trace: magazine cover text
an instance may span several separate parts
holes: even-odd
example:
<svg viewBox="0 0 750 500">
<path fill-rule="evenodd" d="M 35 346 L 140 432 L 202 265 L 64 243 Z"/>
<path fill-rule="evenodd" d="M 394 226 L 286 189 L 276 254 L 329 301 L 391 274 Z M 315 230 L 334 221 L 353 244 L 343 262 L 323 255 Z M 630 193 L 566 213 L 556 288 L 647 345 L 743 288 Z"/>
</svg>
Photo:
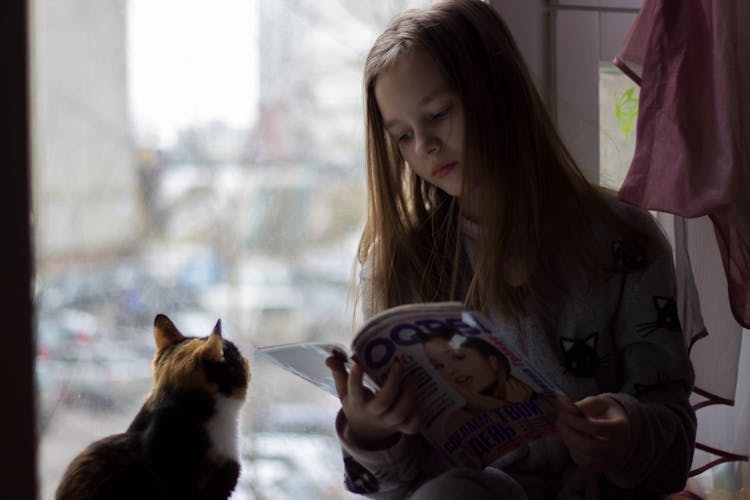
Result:
<svg viewBox="0 0 750 500">
<path fill-rule="evenodd" d="M 555 389 L 531 366 L 503 340 L 483 315 L 467 310 L 461 303 L 435 303 L 400 307 L 370 322 L 354 340 L 353 351 L 366 372 L 381 385 L 393 363 L 400 363 L 405 377 L 412 377 L 416 383 L 416 395 L 423 421 L 422 434 L 455 465 L 484 467 L 519 445 L 556 432 L 554 407 Z"/>
</svg>

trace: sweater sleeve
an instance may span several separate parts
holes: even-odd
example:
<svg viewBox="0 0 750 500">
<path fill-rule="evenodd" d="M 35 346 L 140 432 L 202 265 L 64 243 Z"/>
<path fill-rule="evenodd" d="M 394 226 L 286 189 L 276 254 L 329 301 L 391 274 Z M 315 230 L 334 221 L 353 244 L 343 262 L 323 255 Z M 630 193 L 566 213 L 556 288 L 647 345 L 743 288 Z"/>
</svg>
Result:
<svg viewBox="0 0 750 500">
<path fill-rule="evenodd" d="M 358 445 L 351 437 L 346 417 L 340 409 L 336 419 L 336 433 L 342 448 L 344 464 L 344 484 L 349 491 L 372 498 L 383 499 L 403 499 L 430 475 L 428 471 L 435 468 L 425 464 L 433 463 L 434 453 L 431 447 L 421 435 L 403 435 L 389 448 L 371 450 Z M 359 293 L 360 315 L 363 322 L 369 320 L 373 314 L 373 298 L 371 264 L 369 258 L 360 269 Z"/>
<path fill-rule="evenodd" d="M 689 400 L 694 380 L 694 374 L 678 318 L 675 297 L 676 288 L 672 255 L 668 242 L 659 234 L 661 246 L 642 266 L 627 273 L 624 279 L 620 303 L 614 323 L 614 334 L 623 384 L 618 394 L 609 394 L 620 403 L 629 417 L 634 445 L 626 466 L 607 475 L 609 480 L 619 487 L 644 493 L 669 493 L 683 489 L 692 461 L 696 430 L 696 417 Z M 656 224 L 649 220 L 649 224 L 657 231 Z"/>
<path fill-rule="evenodd" d="M 345 472 L 345 485 L 349 491 L 372 498 L 383 499 L 401 499 L 406 497 L 429 476 L 428 471 L 432 453 L 430 446 L 421 435 L 402 435 L 391 447 L 383 449 L 365 449 L 351 439 L 345 415 L 340 410 L 336 420 L 336 432 L 343 449 Z"/>
</svg>

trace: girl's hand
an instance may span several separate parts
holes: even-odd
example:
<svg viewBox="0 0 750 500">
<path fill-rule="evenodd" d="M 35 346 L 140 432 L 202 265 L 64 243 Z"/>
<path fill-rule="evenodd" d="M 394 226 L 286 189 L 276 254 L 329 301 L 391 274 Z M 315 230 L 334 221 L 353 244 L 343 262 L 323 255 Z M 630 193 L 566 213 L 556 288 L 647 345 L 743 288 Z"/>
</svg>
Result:
<svg viewBox="0 0 750 500">
<path fill-rule="evenodd" d="M 558 419 L 558 426 L 562 438 L 575 462 L 584 469 L 597 473 L 610 472 L 624 466 L 629 457 L 635 440 L 631 433 L 631 426 L 626 413 L 617 401 L 607 396 L 594 396 L 585 398 L 574 404 L 570 400 L 557 403 Z"/>
<path fill-rule="evenodd" d="M 342 360 L 333 355 L 326 359 L 326 364 L 331 371 L 336 384 L 336 389 L 354 441 L 368 448 L 384 448 L 396 442 L 399 433 L 414 434 L 419 431 L 421 422 L 420 416 L 416 410 L 415 386 L 411 379 L 407 379 L 402 386 L 402 377 L 400 365 L 394 363 L 385 382 L 376 395 L 363 385 L 363 371 L 360 365 L 355 363 L 348 374 Z"/>
</svg>

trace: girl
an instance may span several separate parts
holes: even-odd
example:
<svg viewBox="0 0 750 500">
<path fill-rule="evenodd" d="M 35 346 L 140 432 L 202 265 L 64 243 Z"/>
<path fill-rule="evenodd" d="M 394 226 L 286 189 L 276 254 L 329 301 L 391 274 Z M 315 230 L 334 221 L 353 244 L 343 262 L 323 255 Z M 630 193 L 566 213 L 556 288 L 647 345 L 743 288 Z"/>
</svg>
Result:
<svg viewBox="0 0 750 500">
<path fill-rule="evenodd" d="M 684 486 L 692 458 L 696 420 L 688 400 L 694 378 L 674 305 L 675 280 L 670 247 L 649 214 L 626 205 L 585 180 L 559 138 L 504 22 L 492 8 L 479 0 L 454 0 L 436 4 L 427 10 L 409 11 L 396 19 L 376 41 L 367 58 L 365 70 L 368 220 L 360 242 L 362 309 L 366 316 L 401 303 L 459 299 L 513 329 L 508 341 L 574 402 L 559 403 L 559 434 L 523 446 L 481 471 L 450 467 L 419 435 L 419 415 L 413 407 L 413 387 L 401 383 L 399 370 L 394 368 L 377 394 L 362 385 L 362 368 L 355 365 L 349 374 L 336 359 L 328 359 L 342 404 L 336 426 L 345 454 L 348 488 L 378 498 L 659 498 Z"/>
</svg>

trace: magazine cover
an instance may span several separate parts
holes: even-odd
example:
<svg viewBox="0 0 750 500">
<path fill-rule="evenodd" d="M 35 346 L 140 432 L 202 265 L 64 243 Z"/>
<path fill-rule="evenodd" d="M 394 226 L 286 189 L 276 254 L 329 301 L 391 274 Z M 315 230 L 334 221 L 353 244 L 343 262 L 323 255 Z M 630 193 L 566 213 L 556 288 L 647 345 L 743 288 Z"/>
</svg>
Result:
<svg viewBox="0 0 750 500">
<path fill-rule="evenodd" d="M 387 310 L 375 316 L 363 326 L 352 342 L 351 356 L 339 345 L 318 343 L 290 344 L 257 349 L 284 367 L 336 395 L 333 379 L 324 362 L 335 350 L 362 365 L 374 390 L 384 381 L 394 362 L 400 364 L 405 377 L 412 377 L 416 383 L 416 396 L 423 420 L 422 434 L 454 464 L 482 468 L 519 445 L 555 432 L 554 400 L 558 393 L 540 374 L 502 340 L 502 332 L 492 326 L 484 316 L 468 309 L 460 302 L 442 302 L 403 305 Z"/>
</svg>

